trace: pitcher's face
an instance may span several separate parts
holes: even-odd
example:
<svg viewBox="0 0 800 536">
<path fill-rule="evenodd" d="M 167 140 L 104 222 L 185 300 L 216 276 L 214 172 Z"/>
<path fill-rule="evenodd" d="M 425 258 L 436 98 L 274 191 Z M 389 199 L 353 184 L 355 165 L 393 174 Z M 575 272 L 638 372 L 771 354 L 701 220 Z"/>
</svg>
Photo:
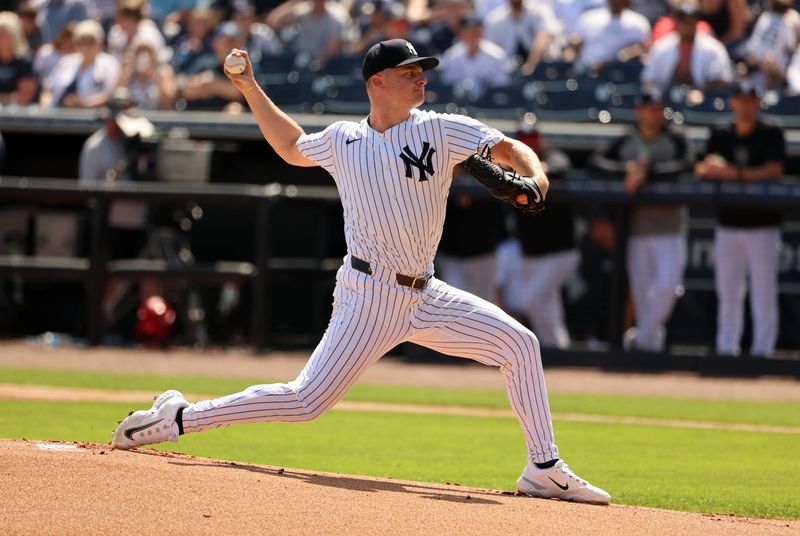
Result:
<svg viewBox="0 0 800 536">
<path fill-rule="evenodd" d="M 391 68 L 384 70 L 381 74 L 384 86 L 391 101 L 397 103 L 406 103 L 411 108 L 421 105 L 425 99 L 425 87 L 427 80 L 424 75 L 422 68 L 418 65 L 409 65 Z"/>
</svg>

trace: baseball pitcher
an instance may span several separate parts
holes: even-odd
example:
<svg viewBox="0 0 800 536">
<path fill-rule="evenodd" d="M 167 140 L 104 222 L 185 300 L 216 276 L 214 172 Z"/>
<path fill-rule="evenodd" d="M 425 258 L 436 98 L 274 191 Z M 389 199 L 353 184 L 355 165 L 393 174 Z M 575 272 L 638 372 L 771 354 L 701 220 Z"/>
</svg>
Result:
<svg viewBox="0 0 800 536">
<path fill-rule="evenodd" d="M 420 57 L 409 42 L 399 39 L 378 43 L 366 53 L 362 74 L 370 101 L 370 115 L 359 122 L 337 121 L 318 133 L 308 134 L 270 100 L 254 79 L 247 52 L 233 50 L 248 61 L 243 73 L 227 75 L 246 99 L 268 144 L 288 163 L 299 166 L 323 166 L 336 182 L 343 206 L 347 254 L 337 274 L 332 315 L 327 330 L 297 379 L 286 383 L 253 386 L 239 393 L 190 405 L 177 390 L 160 394 L 151 409 L 130 414 L 115 430 L 111 445 L 124 449 L 157 442 L 176 441 L 180 435 L 241 423 L 311 421 L 335 405 L 370 365 L 405 340 L 451 355 L 468 358 L 500 369 L 505 378 L 511 406 L 520 423 L 528 449 L 527 464 L 517 482 L 519 490 L 529 495 L 600 504 L 608 504 L 611 495 L 576 476 L 560 458 L 555 444 L 537 336 L 493 304 L 449 285 L 433 276 L 433 260 L 441 236 L 453 166 L 461 162 L 497 197 L 534 213 L 542 209 L 549 184 L 536 155 L 528 146 L 468 117 L 418 110 L 425 97 L 426 79 L 423 72 L 439 65 L 435 57 Z M 490 154 L 496 161 L 514 172 L 506 172 L 488 158 Z"/>
</svg>

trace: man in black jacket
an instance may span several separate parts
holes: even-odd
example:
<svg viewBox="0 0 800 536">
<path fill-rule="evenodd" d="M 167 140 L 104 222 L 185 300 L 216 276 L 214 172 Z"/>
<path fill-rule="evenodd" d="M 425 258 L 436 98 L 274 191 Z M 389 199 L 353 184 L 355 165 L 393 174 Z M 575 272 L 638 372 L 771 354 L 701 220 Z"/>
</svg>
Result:
<svg viewBox="0 0 800 536">
<path fill-rule="evenodd" d="M 750 351 L 752 356 L 767 357 L 773 353 L 778 336 L 778 264 L 781 246 L 781 225 L 783 216 L 781 210 L 732 206 L 719 208 L 715 238 L 715 280 L 718 302 L 717 354 L 738 356 L 740 340 L 743 331 L 744 299 L 746 291 L 746 279 L 749 273 L 750 300 L 753 323 L 753 342 Z M 709 138 L 704 159 L 695 166 L 695 173 L 706 180 L 749 182 L 779 179 L 783 175 L 786 150 L 782 129 L 759 120 L 760 94 L 754 85 L 744 80 L 734 87 L 730 102 L 734 115 L 734 124 L 713 130 Z"/>
<path fill-rule="evenodd" d="M 572 207 L 567 203 L 549 202 L 545 211 L 534 217 L 516 210 L 516 230 L 522 253 L 521 269 L 523 282 L 521 292 L 525 314 L 535 330 L 542 346 L 556 348 L 567 348 L 571 342 L 566 324 L 561 292 L 563 286 L 575 272 L 580 262 L 580 255 L 576 247 L 574 217 Z M 555 181 L 565 176 L 572 164 L 565 153 L 545 143 L 533 121 L 529 120 L 521 122 L 516 138 L 532 148 L 539 156 L 550 181 Z"/>
</svg>

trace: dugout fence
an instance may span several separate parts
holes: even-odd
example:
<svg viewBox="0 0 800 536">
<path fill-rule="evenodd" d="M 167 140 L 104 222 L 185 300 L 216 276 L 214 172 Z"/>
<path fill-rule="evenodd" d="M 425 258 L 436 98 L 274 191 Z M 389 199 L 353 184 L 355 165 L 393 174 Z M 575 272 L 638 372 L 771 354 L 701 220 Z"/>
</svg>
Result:
<svg viewBox="0 0 800 536">
<path fill-rule="evenodd" d="M 194 185 L 142 182 L 90 185 L 68 180 L 0 176 L 0 201 L 5 207 L 23 204 L 42 206 L 65 204 L 90 207 L 88 255 L 81 257 L 48 257 L 24 255 L 0 255 L 0 276 L 57 281 L 80 281 L 83 285 L 87 304 L 86 335 L 88 344 L 97 345 L 103 341 L 105 328 L 101 303 L 105 286 L 110 278 L 137 280 L 148 277 L 191 284 L 220 284 L 233 280 L 247 287 L 255 298 L 251 301 L 249 338 L 253 346 L 260 350 L 279 343 L 269 331 L 268 286 L 278 272 L 294 274 L 310 282 L 334 273 L 341 261 L 326 255 L 324 243 L 314 248 L 314 256 L 287 257 L 274 255 L 274 229 L 289 237 L 294 231 L 274 219 L 275 210 L 287 204 L 322 203 L 336 210 L 340 202 L 334 187 L 297 186 L 274 183 L 262 186 L 238 184 L 202 184 Z M 195 204 L 199 206 L 219 205 L 252 211 L 251 261 L 217 259 L 178 267 L 157 259 L 133 259 L 109 260 L 104 253 L 103 243 L 108 232 L 107 213 L 113 200 L 139 200 L 149 204 Z M 617 236 L 624 237 L 627 233 L 625 210 L 631 203 L 678 203 L 706 207 L 729 205 L 767 206 L 781 208 L 789 212 L 800 206 L 800 181 L 790 180 L 747 184 L 702 182 L 689 175 L 674 183 L 648 184 L 634 198 L 625 193 L 621 182 L 590 175 L 573 175 L 554 184 L 548 199 L 578 204 L 602 204 L 614 212 Z M 606 365 L 625 367 L 644 361 L 634 356 L 620 357 L 627 287 L 624 272 L 625 240 L 619 239 L 613 253 L 615 267 L 608 306 L 608 347 L 617 357 L 606 361 Z M 587 365 L 592 358 L 583 352 L 553 352 L 563 364 Z M 778 359 L 765 366 L 774 373 L 800 374 L 799 362 L 781 364 Z M 316 229 L 306 235 L 324 241 L 329 221 L 310 222 Z M 698 369 L 697 356 L 679 356 L 680 368 Z M 315 300 L 314 317 L 323 317 L 330 300 Z"/>
</svg>

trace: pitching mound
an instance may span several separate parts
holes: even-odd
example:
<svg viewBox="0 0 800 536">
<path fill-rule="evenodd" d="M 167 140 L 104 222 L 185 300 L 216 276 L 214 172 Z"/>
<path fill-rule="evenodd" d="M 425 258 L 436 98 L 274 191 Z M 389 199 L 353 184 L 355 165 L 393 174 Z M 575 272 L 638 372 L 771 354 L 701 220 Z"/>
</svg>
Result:
<svg viewBox="0 0 800 536">
<path fill-rule="evenodd" d="M 719 535 L 763 534 L 767 535 L 798 534 L 800 522 L 746 519 L 621 506 L 598 507 L 522 497 L 505 492 L 424 483 L 320 473 L 219 461 L 144 449 L 135 452 L 113 451 L 105 445 L 1 440 L 0 533 L 10 535 L 59 534 L 317 534 L 354 536 L 364 534 L 474 534 L 485 535 L 544 534 L 548 536 L 586 534 L 640 535 L 644 534 Z"/>
</svg>

